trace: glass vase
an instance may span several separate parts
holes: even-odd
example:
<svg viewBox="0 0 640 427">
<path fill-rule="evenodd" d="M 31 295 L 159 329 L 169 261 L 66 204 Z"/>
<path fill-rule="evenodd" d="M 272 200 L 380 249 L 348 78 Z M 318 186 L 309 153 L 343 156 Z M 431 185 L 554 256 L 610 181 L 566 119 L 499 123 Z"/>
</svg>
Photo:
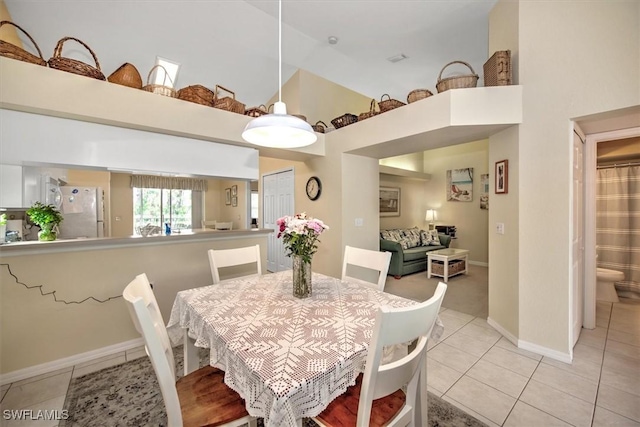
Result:
<svg viewBox="0 0 640 427">
<path fill-rule="evenodd" d="M 311 262 L 305 262 L 301 256 L 292 255 L 293 261 L 293 295 L 298 298 L 305 298 L 310 296 L 312 291 L 312 281 Z"/>
</svg>

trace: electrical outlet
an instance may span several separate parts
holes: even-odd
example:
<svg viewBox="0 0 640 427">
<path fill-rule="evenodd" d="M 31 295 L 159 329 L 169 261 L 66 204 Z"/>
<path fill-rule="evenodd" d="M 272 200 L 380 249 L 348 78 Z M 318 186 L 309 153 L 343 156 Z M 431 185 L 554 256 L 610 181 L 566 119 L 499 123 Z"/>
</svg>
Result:
<svg viewBox="0 0 640 427">
<path fill-rule="evenodd" d="M 499 234 L 504 234 L 505 232 L 504 227 L 504 223 L 497 223 L 496 226 L 496 233 Z"/>
<path fill-rule="evenodd" d="M 363 222 L 363 218 L 355 218 L 355 226 L 358 227 L 362 227 L 364 225 Z"/>
</svg>

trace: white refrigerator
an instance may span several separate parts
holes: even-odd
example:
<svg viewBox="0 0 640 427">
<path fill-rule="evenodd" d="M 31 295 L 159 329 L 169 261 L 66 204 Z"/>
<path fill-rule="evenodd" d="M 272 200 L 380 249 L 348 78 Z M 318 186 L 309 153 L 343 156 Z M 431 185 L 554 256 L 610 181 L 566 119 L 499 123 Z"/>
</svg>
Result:
<svg viewBox="0 0 640 427">
<path fill-rule="evenodd" d="M 104 193 L 101 187 L 85 187 L 63 186 L 60 188 L 61 196 L 61 212 L 64 219 L 59 227 L 59 238 L 64 239 L 104 237 Z"/>
</svg>

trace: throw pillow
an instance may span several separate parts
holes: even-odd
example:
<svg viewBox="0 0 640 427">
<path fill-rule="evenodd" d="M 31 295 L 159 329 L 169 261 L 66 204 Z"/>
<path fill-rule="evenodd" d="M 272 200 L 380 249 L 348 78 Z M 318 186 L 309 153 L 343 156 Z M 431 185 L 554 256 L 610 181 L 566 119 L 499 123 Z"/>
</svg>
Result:
<svg viewBox="0 0 640 427">
<path fill-rule="evenodd" d="M 409 247 L 410 248 L 414 247 L 421 246 L 421 239 L 420 230 L 416 227 L 412 228 L 402 230 L 403 237 L 408 241 Z"/>
<path fill-rule="evenodd" d="M 431 238 L 429 245 L 435 245 L 433 246 L 440 245 L 441 245 L 438 232 L 437 230 L 429 230 L 429 231 Z"/>
<path fill-rule="evenodd" d="M 430 231 L 422 230 L 420 231 L 421 239 L 421 245 L 424 246 L 429 246 L 431 240 L 431 236 L 429 232 Z"/>
</svg>

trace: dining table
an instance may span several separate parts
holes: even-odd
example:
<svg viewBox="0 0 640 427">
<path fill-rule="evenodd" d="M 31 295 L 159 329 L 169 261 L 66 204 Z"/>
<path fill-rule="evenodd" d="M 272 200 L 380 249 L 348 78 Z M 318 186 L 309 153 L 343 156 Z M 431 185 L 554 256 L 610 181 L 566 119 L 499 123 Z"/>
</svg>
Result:
<svg viewBox="0 0 640 427">
<path fill-rule="evenodd" d="M 355 383 L 356 377 L 363 371 L 378 309 L 383 306 L 396 308 L 414 305 L 415 301 L 381 291 L 356 281 L 344 280 L 313 272 L 311 296 L 301 299 L 293 296 L 292 270 L 248 276 L 225 280 L 217 284 L 177 292 L 167 328 L 172 344 L 184 343 L 184 375 L 199 368 L 198 348 L 209 348 L 209 364 L 225 372 L 224 382 L 244 399 L 248 413 L 253 416 L 263 418 L 265 427 L 301 425 L 303 418 L 316 416 L 327 407 L 329 403 Z M 437 322 L 430 336 L 438 338 L 443 329 L 442 323 Z M 385 350 L 387 359 L 393 358 L 394 347 Z M 401 351 L 407 352 L 408 343 Z M 423 394 L 426 398 L 426 384 Z"/>
</svg>

